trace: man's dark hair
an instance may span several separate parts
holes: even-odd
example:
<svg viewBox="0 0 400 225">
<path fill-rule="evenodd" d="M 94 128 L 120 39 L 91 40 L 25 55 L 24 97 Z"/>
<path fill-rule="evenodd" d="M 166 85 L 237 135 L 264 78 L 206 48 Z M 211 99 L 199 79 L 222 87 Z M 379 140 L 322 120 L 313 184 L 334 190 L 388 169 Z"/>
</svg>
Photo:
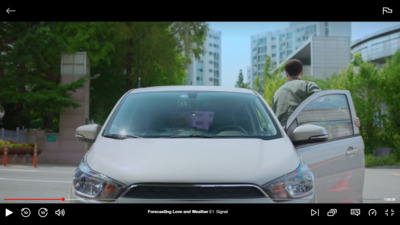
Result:
<svg viewBox="0 0 400 225">
<path fill-rule="evenodd" d="M 290 76 L 295 76 L 299 75 L 302 71 L 303 69 L 303 65 L 301 61 L 296 59 L 291 59 L 293 60 L 289 60 L 285 65 L 285 70 L 289 75 Z"/>
</svg>

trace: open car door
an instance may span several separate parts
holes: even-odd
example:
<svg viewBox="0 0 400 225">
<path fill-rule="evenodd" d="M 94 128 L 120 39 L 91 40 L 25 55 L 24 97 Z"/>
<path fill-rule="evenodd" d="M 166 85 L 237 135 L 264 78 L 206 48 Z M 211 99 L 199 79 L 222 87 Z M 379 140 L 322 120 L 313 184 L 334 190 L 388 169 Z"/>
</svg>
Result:
<svg viewBox="0 0 400 225">
<path fill-rule="evenodd" d="M 314 142 L 310 140 L 309 142 L 294 143 L 298 152 L 314 173 L 315 179 L 315 189 L 318 202 L 329 203 L 362 202 L 365 164 L 364 157 L 364 143 L 358 128 L 353 122 L 356 117 L 356 113 L 350 92 L 345 90 L 327 90 L 314 94 L 301 103 L 288 119 L 285 129 L 289 137 L 294 141 L 295 128 L 305 124 L 311 124 L 324 127 L 328 134 L 328 139 L 323 142 Z"/>
</svg>

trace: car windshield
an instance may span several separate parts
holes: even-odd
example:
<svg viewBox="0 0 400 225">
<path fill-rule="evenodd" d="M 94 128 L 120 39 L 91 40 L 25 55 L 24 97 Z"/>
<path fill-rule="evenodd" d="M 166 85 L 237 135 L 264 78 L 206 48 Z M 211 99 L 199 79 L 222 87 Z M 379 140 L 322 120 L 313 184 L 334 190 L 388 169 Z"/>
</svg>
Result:
<svg viewBox="0 0 400 225">
<path fill-rule="evenodd" d="M 113 138 L 150 138 L 155 137 L 186 138 L 190 137 L 197 138 L 227 138 L 232 137 L 255 138 L 270 139 L 282 137 L 275 123 L 271 118 L 271 114 L 262 101 L 260 97 L 252 94 L 224 92 L 208 92 L 204 91 L 182 92 L 167 91 L 165 92 L 156 92 L 132 93 L 125 96 L 113 114 L 105 129 L 103 136 Z"/>
</svg>

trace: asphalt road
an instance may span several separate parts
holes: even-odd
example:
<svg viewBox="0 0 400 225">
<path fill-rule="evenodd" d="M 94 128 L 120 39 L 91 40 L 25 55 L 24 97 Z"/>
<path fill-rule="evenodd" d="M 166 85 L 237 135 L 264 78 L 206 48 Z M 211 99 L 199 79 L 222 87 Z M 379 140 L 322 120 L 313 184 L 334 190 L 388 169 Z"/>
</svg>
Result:
<svg viewBox="0 0 400 225">
<path fill-rule="evenodd" d="M 66 203 L 62 199 L 67 199 L 71 184 L 73 173 L 77 166 L 40 165 L 36 168 L 25 165 L 10 165 L 7 167 L 0 166 L 0 203 Z M 365 170 L 364 197 L 364 203 L 400 203 L 400 167 L 395 168 L 369 168 Z"/>
<path fill-rule="evenodd" d="M 26 165 L 9 165 L 6 167 L 0 166 L 0 203 L 63 203 L 62 198 L 67 199 L 70 188 L 72 183 L 72 179 L 76 166 L 40 165 L 36 168 Z M 44 199 L 52 199 L 50 200 L 42 200 Z"/>
<path fill-rule="evenodd" d="M 363 195 L 363 203 L 400 203 L 400 167 L 377 167 L 375 168 L 369 168 L 365 170 L 364 190 Z"/>
</svg>

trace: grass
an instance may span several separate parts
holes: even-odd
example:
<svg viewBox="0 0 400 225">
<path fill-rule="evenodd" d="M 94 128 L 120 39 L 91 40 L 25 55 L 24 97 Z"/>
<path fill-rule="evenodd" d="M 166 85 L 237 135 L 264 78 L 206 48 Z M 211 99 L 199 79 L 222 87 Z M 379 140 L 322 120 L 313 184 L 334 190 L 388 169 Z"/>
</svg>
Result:
<svg viewBox="0 0 400 225">
<path fill-rule="evenodd" d="M 369 167 L 384 166 L 400 166 L 400 160 L 397 156 L 393 154 L 383 157 L 377 158 L 375 157 L 371 154 L 366 154 L 365 157 L 365 167 Z"/>
</svg>

